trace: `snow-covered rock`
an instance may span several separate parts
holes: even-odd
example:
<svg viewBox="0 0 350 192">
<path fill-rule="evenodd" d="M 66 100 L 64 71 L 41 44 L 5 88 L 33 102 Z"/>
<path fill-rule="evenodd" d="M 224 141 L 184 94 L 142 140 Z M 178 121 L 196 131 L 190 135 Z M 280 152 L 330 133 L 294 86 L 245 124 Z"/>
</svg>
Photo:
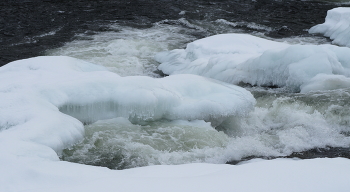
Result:
<svg viewBox="0 0 350 192">
<path fill-rule="evenodd" d="M 340 7 L 329 10 L 327 13 L 326 20 L 325 18 L 325 23 L 317 25 L 309 29 L 309 33 L 316 34 L 321 34 L 333 40 L 332 44 L 333 43 L 338 45 L 350 47 L 350 8 L 348 7 Z"/>
<path fill-rule="evenodd" d="M 241 34 L 226 34 L 222 35 L 218 35 L 198 40 L 189 44 L 186 49 L 159 53 L 154 57 L 160 64 L 159 69 L 165 73 L 170 75 L 187 73 L 188 74 L 195 74 L 216 79 L 233 84 L 246 83 L 259 86 L 271 86 L 284 87 L 289 90 L 295 92 L 300 91 L 300 87 L 309 81 L 318 74 L 339 75 L 350 76 L 350 60 L 348 57 L 350 54 L 350 48 L 342 48 L 331 45 L 291 45 L 267 40 L 249 35 Z"/>
</svg>

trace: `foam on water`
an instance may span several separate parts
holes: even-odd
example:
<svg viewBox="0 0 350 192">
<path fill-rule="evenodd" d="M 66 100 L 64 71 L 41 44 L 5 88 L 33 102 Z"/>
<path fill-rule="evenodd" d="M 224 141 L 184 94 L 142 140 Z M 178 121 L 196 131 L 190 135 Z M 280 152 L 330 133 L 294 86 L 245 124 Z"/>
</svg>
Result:
<svg viewBox="0 0 350 192">
<path fill-rule="evenodd" d="M 108 26 L 113 31 L 99 33 L 95 35 L 78 34 L 78 40 L 65 44 L 65 46 L 47 52 L 47 55 L 58 55 L 69 56 L 77 58 L 97 64 L 107 67 L 111 71 L 123 76 L 138 75 L 159 76 L 154 73 L 158 64 L 153 60 L 154 54 L 160 51 L 169 50 L 183 46 L 187 42 L 194 40 L 193 36 L 184 33 L 185 28 L 178 27 L 165 24 L 157 23 L 152 28 L 140 29 L 116 25 Z"/>
<path fill-rule="evenodd" d="M 107 67 L 111 71 L 123 76 L 138 75 L 145 75 L 155 77 L 160 77 L 156 72 L 158 64 L 153 58 L 156 53 L 184 47 L 188 43 L 195 40 L 198 34 L 209 35 L 215 33 L 222 33 L 223 31 L 239 31 L 230 29 L 224 26 L 218 31 L 219 27 L 211 23 L 199 22 L 191 22 L 183 18 L 176 20 L 163 20 L 153 24 L 152 28 L 136 28 L 123 26 L 116 24 L 107 26 L 110 31 L 98 33 L 94 35 L 84 34 L 77 34 L 76 37 L 77 40 L 70 42 L 59 48 L 47 51 L 45 55 L 54 56 L 70 56 Z"/>
<path fill-rule="evenodd" d="M 213 157 L 218 156 L 223 147 L 227 145 L 228 137 L 223 132 L 219 132 L 203 121 L 172 121 L 154 122 L 143 126 L 131 124 L 126 118 L 118 118 L 109 120 L 99 121 L 85 127 L 86 133 L 84 140 L 69 149 L 63 150 L 62 159 L 75 162 L 93 165 L 105 166 L 114 169 L 119 169 L 158 164 L 177 164 L 194 162 L 213 161 Z"/>
<path fill-rule="evenodd" d="M 115 169 L 119 169 L 159 164 L 177 164 L 197 162 L 220 163 L 231 161 L 239 161 L 250 156 L 261 157 L 273 157 L 286 156 L 296 152 L 300 152 L 316 148 L 339 147 L 350 147 L 350 117 L 350 89 L 343 89 L 319 92 L 313 92 L 304 94 L 286 93 L 258 88 L 249 88 L 257 100 L 255 110 L 245 117 L 235 117 L 228 120 L 215 129 L 203 121 L 166 121 L 149 123 L 145 125 L 133 125 L 127 120 L 123 118 L 101 121 L 86 126 L 86 135 L 84 140 L 63 152 L 62 159 L 70 161 L 94 165 L 105 166 Z"/>
<path fill-rule="evenodd" d="M 147 28 L 136 28 L 123 26 L 116 24 L 108 26 L 109 31 L 99 33 L 94 35 L 84 34 L 77 34 L 76 37 L 77 40 L 67 43 L 62 47 L 47 51 L 46 55 L 65 56 L 70 56 L 107 67 L 110 70 L 122 76 L 139 75 L 144 75 L 158 77 L 159 75 L 155 72 L 159 64 L 153 59 L 154 55 L 158 52 L 181 48 L 185 48 L 186 44 L 195 40 L 199 37 L 203 37 L 217 34 L 230 33 L 242 33 L 246 29 L 251 29 L 251 33 L 262 38 L 272 39 L 263 34 L 273 30 L 272 28 L 262 25 L 250 22 L 231 22 L 224 19 L 219 19 L 215 21 L 198 21 L 186 20 L 184 17 L 177 20 L 163 20 L 153 24 L 153 27 Z M 292 37 L 294 38 L 277 39 L 273 39 L 279 41 L 294 44 L 312 44 L 329 43 L 326 38 L 320 37 Z"/>
<path fill-rule="evenodd" d="M 59 57 L 47 58 L 43 57 L 9 64 L 0 69 L 0 95 L 3 101 L 0 106 L 0 140 L 1 168 L 0 191 L 116 191 L 163 191 L 168 188 L 172 191 L 232 191 L 233 186 L 237 191 L 280 191 L 286 189 L 297 191 L 320 191 L 328 189 L 335 191 L 348 191 L 349 160 L 328 158 L 301 161 L 281 159 L 270 161 L 254 160 L 245 165 L 239 166 L 196 164 L 177 166 L 157 166 L 121 171 L 111 171 L 105 168 L 88 166 L 58 161 L 58 153 L 63 160 L 118 169 L 160 164 L 178 164 L 198 162 L 221 163 L 253 157 L 277 157 L 316 148 L 339 147 L 350 148 L 350 91 L 348 87 L 350 80 L 344 77 L 315 76 L 308 93 L 287 93 L 282 89 L 246 88 L 256 96 L 257 104 L 250 93 L 243 89 L 213 80 L 191 75 L 176 75 L 157 79 L 146 77 L 121 77 L 101 67 L 70 58 Z M 212 24 L 205 25 L 181 18 L 173 29 L 164 22 L 147 29 L 134 29 L 115 27 L 115 31 L 104 32 L 91 36 L 80 36 L 92 39 L 76 41 L 50 53 L 73 56 L 105 66 L 122 76 L 135 75 L 158 76 L 154 72 L 156 64 L 152 58 L 155 52 L 184 47 L 185 42 L 194 38 L 193 31 L 202 34 L 211 34 L 216 25 Z M 265 26 L 257 26 L 253 23 L 242 23 L 243 27 L 261 31 L 266 30 Z M 325 81 L 332 90 L 317 89 Z M 47 33 L 43 36 L 50 36 L 55 33 Z M 224 24 L 219 30 L 226 30 Z M 228 30 L 236 30 L 234 25 Z M 179 13 L 186 15 L 187 10 Z"/>
<path fill-rule="evenodd" d="M 293 94 L 277 92 L 265 90 L 254 90 L 253 88 L 252 92 L 257 100 L 257 104 L 255 110 L 247 117 L 240 119 L 240 123 L 236 123 L 230 128 L 236 130 L 231 135 L 242 140 L 246 140 L 243 147 L 237 147 L 237 141 L 233 140 L 234 145 L 230 145 L 235 150 L 227 152 L 234 158 L 241 158 L 231 153 L 236 150 L 240 154 L 244 151 L 244 156 L 254 155 L 255 156 L 263 156 L 286 155 L 296 152 L 304 151 L 314 148 L 325 148 L 329 146 L 336 147 L 349 147 L 350 141 L 347 132 L 349 132 L 349 111 L 348 102 L 350 99 L 349 90 L 336 90 L 324 92 L 316 92 L 304 94 Z"/>
<path fill-rule="evenodd" d="M 233 27 L 247 27 L 245 28 L 261 31 L 269 32 L 273 30 L 271 27 L 266 26 L 259 24 L 257 24 L 253 22 L 231 22 L 224 19 L 219 19 L 214 22 L 216 22 L 225 25 Z"/>
<path fill-rule="evenodd" d="M 350 91 L 346 89 L 295 94 L 296 93 L 286 93 L 279 89 L 273 91 L 256 88 L 249 88 L 257 100 L 256 108 L 246 116 L 232 117 L 216 128 L 203 121 L 167 121 L 143 122 L 141 126 L 129 119 L 121 118 L 102 120 L 85 126 L 85 138 L 69 148 L 65 149 L 60 158 L 64 160 L 93 165 L 104 166 L 114 169 L 120 169 L 159 164 L 177 164 L 197 162 L 223 163 L 234 160 L 241 160 L 250 156 L 261 156 L 270 157 L 287 156 L 294 152 L 299 152 L 315 148 L 340 147 L 350 147 L 349 129 L 350 119 L 350 112 L 348 104 L 350 99 Z M 270 28 L 252 23 L 231 23 L 225 20 L 219 20 L 210 22 L 192 21 L 184 19 L 176 20 L 164 20 L 157 23 L 151 28 L 137 29 L 115 25 L 110 27 L 115 31 L 103 32 L 92 36 L 80 35 L 82 40 L 73 41 L 58 49 L 49 51 L 49 55 L 68 55 L 105 66 L 122 76 L 137 75 L 159 76 L 153 72 L 158 65 L 153 59 L 154 53 L 180 48 L 184 48 L 186 44 L 198 38 L 198 34 L 206 36 L 218 33 L 241 32 L 242 30 L 238 24 L 254 28 L 254 35 L 265 38 L 263 32 L 271 30 Z M 76 118 L 83 117 L 92 117 L 97 118 L 84 123 L 90 123 L 100 119 L 97 115 L 104 111 L 108 113 L 109 107 L 114 107 L 106 102 L 105 109 L 100 106 L 78 106 L 74 109 L 70 109 L 68 105 L 60 108 L 61 112 L 68 114 L 73 111 Z M 317 44 L 330 42 L 321 37 L 294 37 L 277 40 L 291 44 Z"/>
</svg>

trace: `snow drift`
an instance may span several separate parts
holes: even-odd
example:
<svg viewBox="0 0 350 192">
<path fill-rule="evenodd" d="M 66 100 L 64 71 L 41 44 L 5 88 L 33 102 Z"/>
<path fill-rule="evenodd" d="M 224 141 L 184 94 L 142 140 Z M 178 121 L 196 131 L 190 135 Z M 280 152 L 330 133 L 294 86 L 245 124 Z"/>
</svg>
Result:
<svg viewBox="0 0 350 192">
<path fill-rule="evenodd" d="M 165 73 L 170 75 L 187 73 L 188 74 L 195 74 L 216 79 L 233 84 L 246 83 L 259 86 L 272 86 L 283 87 L 292 92 L 299 92 L 302 86 L 306 86 L 312 78 L 319 74 L 336 75 L 342 75 L 347 78 L 350 74 L 350 60 L 348 56 L 350 53 L 350 48 L 342 48 L 331 45 L 291 45 L 284 43 L 275 42 L 245 34 L 223 34 L 201 39 L 188 44 L 186 49 L 180 49 L 158 53 L 155 58 L 160 64 L 159 69 Z"/>
<path fill-rule="evenodd" d="M 333 43 L 338 45 L 350 47 L 350 8 L 348 7 L 340 7 L 329 10 L 327 13 L 326 20 L 325 18 L 325 23 L 317 25 L 309 29 L 309 33 L 316 34 L 321 34 L 333 40 L 332 44 Z"/>
</svg>

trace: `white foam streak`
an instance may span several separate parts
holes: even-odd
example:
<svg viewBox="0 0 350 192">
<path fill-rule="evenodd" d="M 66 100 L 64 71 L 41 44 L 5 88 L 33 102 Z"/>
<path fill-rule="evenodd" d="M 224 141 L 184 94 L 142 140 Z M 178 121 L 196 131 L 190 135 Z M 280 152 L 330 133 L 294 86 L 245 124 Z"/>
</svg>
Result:
<svg viewBox="0 0 350 192">
<path fill-rule="evenodd" d="M 163 24 L 156 24 L 154 27 L 146 29 L 137 29 L 116 25 L 108 26 L 114 31 L 100 33 L 89 37 L 87 40 L 77 40 L 67 43 L 62 47 L 47 52 L 47 55 L 56 55 L 69 56 L 77 58 L 97 64 L 107 67 L 111 71 L 123 76 L 138 75 L 159 76 L 154 73 L 158 64 L 153 59 L 154 54 L 161 51 L 169 50 L 180 47 L 187 42 L 193 40 L 192 36 L 179 32 L 184 29 Z M 86 35 L 79 35 L 84 39 Z"/>
<path fill-rule="evenodd" d="M 215 22 L 226 25 L 234 27 L 245 27 L 249 29 L 258 30 L 268 32 L 270 32 L 274 30 L 270 27 L 259 24 L 257 24 L 253 22 L 231 22 L 224 19 L 219 19 L 215 21 Z"/>
<path fill-rule="evenodd" d="M 143 126 L 131 124 L 128 120 L 121 118 L 102 121 L 99 121 L 86 127 L 86 132 L 85 139 L 71 149 L 64 151 L 63 156 L 64 160 L 72 161 L 87 164 L 106 166 L 115 169 L 119 169 L 158 164 L 180 164 L 194 162 L 208 162 L 212 161 L 218 163 L 217 158 L 220 154 L 228 141 L 228 137 L 222 132 L 218 132 L 209 124 L 202 121 L 193 121 L 189 122 L 185 121 L 159 122 L 151 123 Z"/>
</svg>

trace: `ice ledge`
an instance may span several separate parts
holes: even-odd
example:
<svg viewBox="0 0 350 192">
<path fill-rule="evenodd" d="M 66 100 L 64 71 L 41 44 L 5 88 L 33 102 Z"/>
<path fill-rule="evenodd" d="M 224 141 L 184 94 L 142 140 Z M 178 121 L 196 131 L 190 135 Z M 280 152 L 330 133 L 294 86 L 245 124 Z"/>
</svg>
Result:
<svg viewBox="0 0 350 192">
<path fill-rule="evenodd" d="M 335 8 L 328 11 L 326 16 L 325 23 L 317 25 L 309 29 L 309 33 L 314 34 L 321 34 L 333 40 L 333 44 L 350 47 L 350 8 L 348 7 L 338 7 L 340 8 Z"/>
<path fill-rule="evenodd" d="M 297 92 L 301 91 L 301 87 L 306 86 L 317 74 L 338 75 L 342 75 L 345 77 L 350 77 L 350 60 L 347 55 L 350 55 L 350 49 L 346 47 L 340 47 L 332 45 L 291 45 L 284 43 L 276 42 L 244 34 L 224 34 L 213 36 L 198 40 L 188 44 L 186 49 L 180 49 L 158 53 L 154 58 L 161 63 L 158 68 L 166 74 L 172 75 L 177 74 L 195 74 L 219 80 L 233 84 L 246 83 L 256 86 L 281 87 L 291 92 Z M 314 90 L 310 86 L 307 90 Z M 335 87 L 329 86 L 332 90 Z"/>
<path fill-rule="evenodd" d="M 192 75 L 177 75 L 160 79 L 139 76 L 129 77 L 121 77 L 99 66 L 69 57 L 58 57 L 39 57 L 16 61 L 8 64 L 0 68 L 0 97 L 2 101 L 8 101 L 0 103 L 0 134 L 0 140 L 7 138 L 14 140 L 26 141 L 47 146 L 57 151 L 72 144 L 82 137 L 84 133 L 84 128 L 81 122 L 88 123 L 102 119 L 124 117 L 135 123 L 142 123 L 142 121 L 156 121 L 161 119 L 174 120 L 203 120 L 218 124 L 232 116 L 245 115 L 254 108 L 255 100 L 249 91 L 239 87 L 203 77 Z"/>
</svg>

